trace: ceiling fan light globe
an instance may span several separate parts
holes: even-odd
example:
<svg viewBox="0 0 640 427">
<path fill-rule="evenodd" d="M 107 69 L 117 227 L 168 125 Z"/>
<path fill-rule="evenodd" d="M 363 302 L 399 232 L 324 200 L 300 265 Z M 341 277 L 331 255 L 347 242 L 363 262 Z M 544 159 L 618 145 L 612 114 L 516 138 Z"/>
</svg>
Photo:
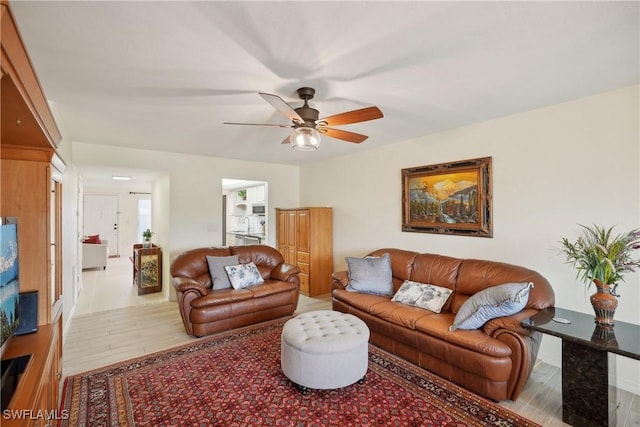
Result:
<svg viewBox="0 0 640 427">
<path fill-rule="evenodd" d="M 321 140 L 319 132 L 316 129 L 304 127 L 298 127 L 300 128 L 295 128 L 290 136 L 290 144 L 293 149 L 300 151 L 315 151 L 319 147 Z"/>
</svg>

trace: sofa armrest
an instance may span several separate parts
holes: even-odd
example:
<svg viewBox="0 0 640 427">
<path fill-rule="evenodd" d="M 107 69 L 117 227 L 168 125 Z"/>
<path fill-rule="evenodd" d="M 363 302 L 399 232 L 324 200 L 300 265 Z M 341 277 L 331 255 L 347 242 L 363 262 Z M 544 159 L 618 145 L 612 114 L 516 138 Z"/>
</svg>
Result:
<svg viewBox="0 0 640 427">
<path fill-rule="evenodd" d="M 109 258 L 108 245 L 104 239 L 103 243 L 95 244 L 83 243 L 82 248 L 82 268 L 84 269 L 97 267 L 101 267 L 104 269 L 106 269 L 108 258 Z"/>
<path fill-rule="evenodd" d="M 332 275 L 332 290 L 339 289 L 346 289 L 349 280 L 348 275 L 348 271 L 344 270 L 346 271 L 342 271 L 334 272 Z"/>
<path fill-rule="evenodd" d="M 508 382 L 508 398 L 515 401 L 520 394 L 526 383 L 534 367 L 542 337 L 541 333 L 522 327 L 521 322 L 539 311 L 535 309 L 526 309 L 511 316 L 493 319 L 486 323 L 482 329 L 484 333 L 507 344 L 511 349 L 512 373 Z"/>
<path fill-rule="evenodd" d="M 175 288 L 177 292 L 181 292 L 184 293 L 190 290 L 195 291 L 201 295 L 198 296 L 205 296 L 208 292 L 206 288 L 199 282 L 195 280 L 189 278 L 183 277 L 172 277 L 172 283 Z"/>
<path fill-rule="evenodd" d="M 284 263 L 280 263 L 271 271 L 270 278 L 277 280 L 284 281 L 286 282 L 291 281 L 292 277 L 296 276 L 302 271 L 298 267 L 290 264 Z"/>
<path fill-rule="evenodd" d="M 533 331 L 522 326 L 521 322 L 537 313 L 540 310 L 532 309 L 525 309 L 513 315 L 505 317 L 501 317 L 492 319 L 485 324 L 482 329 L 484 333 L 492 337 L 496 331 L 500 329 L 508 330 L 523 336 L 529 336 Z"/>
</svg>

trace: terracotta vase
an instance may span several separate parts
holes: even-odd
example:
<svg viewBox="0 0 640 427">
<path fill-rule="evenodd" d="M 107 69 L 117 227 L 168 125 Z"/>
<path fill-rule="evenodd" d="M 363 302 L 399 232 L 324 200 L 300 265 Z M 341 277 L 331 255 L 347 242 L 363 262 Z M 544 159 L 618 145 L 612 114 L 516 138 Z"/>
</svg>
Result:
<svg viewBox="0 0 640 427">
<path fill-rule="evenodd" d="M 614 325 L 613 317 L 618 304 L 617 298 L 610 293 L 610 284 L 604 284 L 597 279 L 593 279 L 597 289 L 595 294 L 591 295 L 590 300 L 595 312 L 595 322 L 602 325 Z"/>
</svg>

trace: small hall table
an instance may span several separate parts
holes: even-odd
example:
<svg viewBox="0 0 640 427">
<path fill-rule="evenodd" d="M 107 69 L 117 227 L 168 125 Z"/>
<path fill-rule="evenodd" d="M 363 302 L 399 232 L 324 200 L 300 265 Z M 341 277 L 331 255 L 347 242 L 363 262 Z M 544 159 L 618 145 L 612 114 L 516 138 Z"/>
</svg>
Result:
<svg viewBox="0 0 640 427">
<path fill-rule="evenodd" d="M 616 426 L 617 404 L 616 388 L 608 386 L 610 375 L 615 379 L 616 369 L 615 354 L 640 360 L 640 325 L 617 321 L 613 327 L 604 327 L 594 323 L 595 316 L 556 307 L 543 310 L 522 322 L 523 327 L 561 338 L 562 342 L 562 413 L 564 422 L 576 426 Z M 571 323 L 560 323 L 565 320 Z"/>
</svg>

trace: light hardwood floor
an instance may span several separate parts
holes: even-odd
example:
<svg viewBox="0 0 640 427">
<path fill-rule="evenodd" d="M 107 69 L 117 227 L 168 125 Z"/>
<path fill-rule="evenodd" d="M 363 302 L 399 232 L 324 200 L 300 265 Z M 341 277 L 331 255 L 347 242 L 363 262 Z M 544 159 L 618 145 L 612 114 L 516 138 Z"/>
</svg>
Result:
<svg viewBox="0 0 640 427">
<path fill-rule="evenodd" d="M 63 350 L 63 377 L 76 374 L 197 340 L 184 332 L 181 319 L 175 302 L 162 301 L 160 293 L 138 296 L 132 284 L 131 262 L 126 257 L 110 259 L 106 270 L 88 270 L 83 272 L 84 287 L 73 315 L 69 331 L 65 338 Z M 544 426 L 567 426 L 561 420 L 561 374 L 559 368 L 540 362 L 536 366 L 519 399 L 515 402 L 500 402 L 501 405 Z M 619 389 L 617 393 L 619 403 L 617 426 L 640 426 L 640 397 Z M 310 298 L 301 296 L 297 312 L 301 312 L 331 308 L 330 295 L 317 298 Z"/>
</svg>

